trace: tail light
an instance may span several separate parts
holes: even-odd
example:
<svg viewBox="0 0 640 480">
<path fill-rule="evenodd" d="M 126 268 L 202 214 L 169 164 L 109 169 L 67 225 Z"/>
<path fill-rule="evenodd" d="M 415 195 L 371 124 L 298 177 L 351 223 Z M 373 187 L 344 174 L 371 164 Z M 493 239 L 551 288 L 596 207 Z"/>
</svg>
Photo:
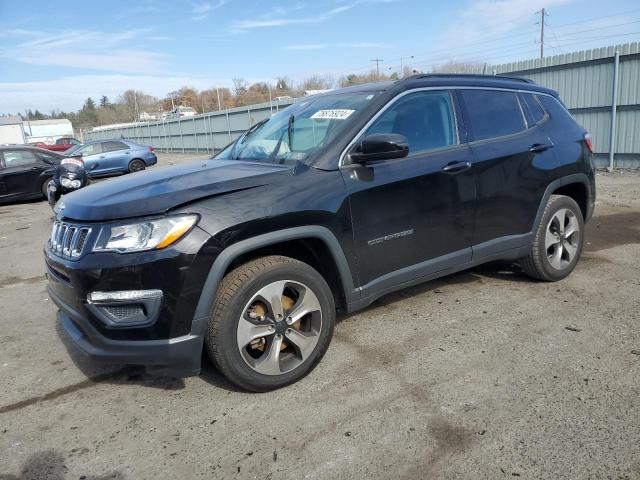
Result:
<svg viewBox="0 0 640 480">
<path fill-rule="evenodd" d="M 590 153 L 593 154 L 594 152 L 592 138 L 590 134 L 589 133 L 585 133 L 584 138 L 584 142 L 586 145 Z"/>
<path fill-rule="evenodd" d="M 149 148 L 149 152 L 152 152 L 153 153 L 155 149 L 153 148 L 155 147 L 150 147 L 152 146 L 148 147 Z"/>
</svg>

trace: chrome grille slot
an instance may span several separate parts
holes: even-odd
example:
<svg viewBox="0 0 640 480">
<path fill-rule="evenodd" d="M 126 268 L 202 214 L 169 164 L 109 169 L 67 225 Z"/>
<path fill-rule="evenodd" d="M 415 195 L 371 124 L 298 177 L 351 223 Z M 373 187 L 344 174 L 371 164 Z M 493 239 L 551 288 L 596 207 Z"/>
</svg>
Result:
<svg viewBox="0 0 640 480">
<path fill-rule="evenodd" d="M 49 245 L 52 251 L 58 255 L 64 257 L 71 259 L 79 258 L 84 253 L 84 249 L 87 244 L 87 239 L 91 231 L 90 227 L 75 225 L 59 221 L 55 221 L 52 230 L 51 236 L 49 240 Z"/>
</svg>

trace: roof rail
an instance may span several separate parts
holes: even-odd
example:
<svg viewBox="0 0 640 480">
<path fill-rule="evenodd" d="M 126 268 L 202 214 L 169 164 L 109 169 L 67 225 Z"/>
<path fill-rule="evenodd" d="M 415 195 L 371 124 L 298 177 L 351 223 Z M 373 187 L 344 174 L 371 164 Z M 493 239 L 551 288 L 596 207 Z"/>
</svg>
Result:
<svg viewBox="0 0 640 480">
<path fill-rule="evenodd" d="M 526 83 L 535 83 L 533 80 L 525 78 L 508 76 L 498 75 L 472 74 L 467 74 L 453 73 L 449 74 L 445 73 L 441 73 L 439 74 L 417 74 L 406 78 L 409 79 L 416 79 L 439 78 L 474 78 L 486 80 L 503 80 L 518 81 Z"/>
</svg>

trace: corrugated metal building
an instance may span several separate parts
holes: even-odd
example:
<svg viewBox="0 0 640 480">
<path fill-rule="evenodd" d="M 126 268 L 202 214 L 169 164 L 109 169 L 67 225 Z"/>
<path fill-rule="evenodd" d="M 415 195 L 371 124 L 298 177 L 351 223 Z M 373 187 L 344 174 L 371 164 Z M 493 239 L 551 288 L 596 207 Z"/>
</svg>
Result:
<svg viewBox="0 0 640 480">
<path fill-rule="evenodd" d="M 613 144 L 614 166 L 640 169 L 640 42 L 620 45 L 486 67 L 476 72 L 525 77 L 558 91 L 575 118 L 589 130 L 594 140 L 596 166 L 603 167 L 609 165 L 616 51 L 619 52 L 619 63 L 616 102 L 616 130 Z M 116 127 L 104 127 L 86 134 L 87 139 L 114 138 L 127 138 L 168 151 L 217 151 L 256 122 L 268 117 L 272 111 L 289 105 L 294 100 L 286 99 L 278 103 L 266 103 L 198 115 L 187 119 L 142 123 Z"/>
</svg>

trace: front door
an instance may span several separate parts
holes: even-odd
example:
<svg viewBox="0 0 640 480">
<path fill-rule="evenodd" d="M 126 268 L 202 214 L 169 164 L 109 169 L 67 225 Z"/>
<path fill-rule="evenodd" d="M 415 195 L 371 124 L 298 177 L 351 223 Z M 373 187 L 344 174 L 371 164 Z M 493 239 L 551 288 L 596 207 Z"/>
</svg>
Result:
<svg viewBox="0 0 640 480">
<path fill-rule="evenodd" d="M 28 150 L 6 150 L 2 153 L 3 157 L 3 167 L 0 171 L 0 195 L 4 198 L 9 198 L 33 194 L 40 192 L 40 186 L 38 183 L 40 179 L 40 175 L 44 167 L 36 155 L 32 152 Z"/>
<path fill-rule="evenodd" d="M 470 261 L 475 188 L 471 165 L 471 153 L 466 143 L 461 141 L 456 122 L 456 110 L 452 93 L 447 90 L 424 90 L 406 94 L 398 98 L 375 119 L 362 136 L 377 133 L 398 133 L 408 138 L 409 152 L 408 157 L 341 167 L 349 194 L 359 268 L 359 282 L 364 297 L 392 289 L 398 285 L 447 268 Z"/>
</svg>

